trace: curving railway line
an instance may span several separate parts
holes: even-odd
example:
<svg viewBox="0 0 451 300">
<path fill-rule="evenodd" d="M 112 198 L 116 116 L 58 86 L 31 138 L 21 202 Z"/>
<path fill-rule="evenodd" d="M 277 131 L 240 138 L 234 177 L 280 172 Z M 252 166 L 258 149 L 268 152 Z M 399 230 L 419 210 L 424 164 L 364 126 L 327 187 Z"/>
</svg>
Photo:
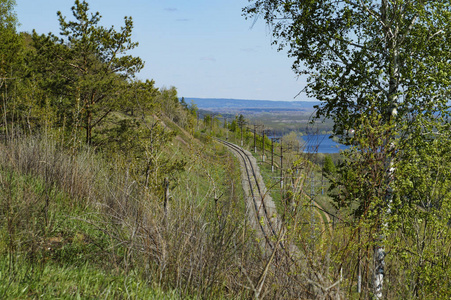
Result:
<svg viewBox="0 0 451 300">
<path fill-rule="evenodd" d="M 246 196 L 246 201 L 247 209 L 253 211 L 249 215 L 250 222 L 260 238 L 265 241 L 265 246 L 268 246 L 272 249 L 277 240 L 278 232 L 280 228 L 275 205 L 267 191 L 262 178 L 256 166 L 257 164 L 255 159 L 251 153 L 232 143 L 219 139 L 215 138 L 215 140 L 223 144 L 230 149 L 239 160 L 241 165 L 242 180 Z"/>
</svg>

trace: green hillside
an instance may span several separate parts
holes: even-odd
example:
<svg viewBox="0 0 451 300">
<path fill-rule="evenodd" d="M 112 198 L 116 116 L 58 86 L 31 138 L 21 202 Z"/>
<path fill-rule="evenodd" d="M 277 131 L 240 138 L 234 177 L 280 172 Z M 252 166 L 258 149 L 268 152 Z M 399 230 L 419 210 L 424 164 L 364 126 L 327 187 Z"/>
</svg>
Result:
<svg viewBox="0 0 451 300">
<path fill-rule="evenodd" d="M 298 132 L 310 124 L 312 112 L 300 107 L 298 113 L 259 108 L 248 116 L 199 112 L 198 107 L 178 95 L 176 87 L 159 88 L 152 79 L 137 79 L 145 62 L 129 53 L 138 45 L 133 39 L 133 19 L 127 16 L 121 29 L 100 26 L 100 14 L 92 13 L 87 2 L 75 0 L 71 16 L 58 15 L 61 31 L 57 34 L 20 33 L 17 29 L 20 17 L 14 13 L 15 0 L 0 0 L 0 299 L 369 299 L 380 298 L 375 273 L 384 277 L 383 297 L 387 299 L 449 299 L 451 295 L 451 264 L 450 203 L 451 165 L 449 109 L 438 112 L 429 101 L 405 109 L 403 122 L 394 123 L 399 111 L 377 100 L 382 93 L 366 95 L 356 79 L 349 91 L 362 95 L 364 105 L 353 107 L 344 96 L 333 105 L 333 95 L 348 91 L 321 81 L 323 77 L 342 82 L 340 66 L 333 64 L 337 72 L 322 72 L 314 89 L 323 89 L 324 98 L 319 113 L 326 121 L 317 126 L 318 131 L 335 131 L 350 148 L 331 156 L 300 151 Z M 276 207 L 267 218 L 274 219 L 273 234 L 264 236 L 256 231 L 265 218 L 256 219 L 245 203 L 245 190 L 252 190 L 259 197 L 258 192 L 242 182 L 242 164 L 219 142 L 218 138 L 232 142 L 251 152 L 257 162 L 251 173 L 261 173 Z M 293 3 L 284 3 L 282 12 L 297 11 Z M 275 139 L 268 129 L 289 134 Z M 434 91 L 435 83 L 428 77 L 426 91 Z M 335 24 L 341 25 L 368 19 L 360 17 Z M 313 66 L 323 68 L 317 61 L 323 55 L 311 57 Z M 273 0 L 258 0 L 264 10 Z M 415 97 L 420 93 L 416 90 L 405 97 Z M 249 8 L 247 13 L 252 15 L 258 10 Z M 348 56 L 347 47 L 340 49 Z M 342 15 L 351 16 L 352 9 Z"/>
</svg>

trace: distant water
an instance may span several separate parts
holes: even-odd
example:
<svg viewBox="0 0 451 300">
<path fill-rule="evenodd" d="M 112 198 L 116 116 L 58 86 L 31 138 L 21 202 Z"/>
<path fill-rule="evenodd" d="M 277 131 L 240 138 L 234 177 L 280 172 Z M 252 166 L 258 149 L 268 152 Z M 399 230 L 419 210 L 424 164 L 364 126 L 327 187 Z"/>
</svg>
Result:
<svg viewBox="0 0 451 300">
<path fill-rule="evenodd" d="M 328 134 L 319 134 L 317 135 L 305 135 L 301 137 L 301 146 L 303 142 L 304 152 L 332 153 L 337 153 L 341 150 L 345 150 L 349 147 L 336 142 L 331 139 Z"/>
</svg>

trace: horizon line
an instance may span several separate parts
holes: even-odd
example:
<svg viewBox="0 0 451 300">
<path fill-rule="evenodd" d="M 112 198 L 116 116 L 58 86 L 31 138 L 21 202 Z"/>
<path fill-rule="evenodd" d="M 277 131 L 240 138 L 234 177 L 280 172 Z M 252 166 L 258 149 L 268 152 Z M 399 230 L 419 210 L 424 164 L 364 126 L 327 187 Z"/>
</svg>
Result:
<svg viewBox="0 0 451 300">
<path fill-rule="evenodd" d="M 281 102 L 319 102 L 321 101 L 313 99 L 305 100 L 278 100 L 258 99 L 251 99 L 231 98 L 227 98 L 207 97 L 189 97 L 181 96 L 180 99 L 182 98 L 189 99 L 196 99 L 215 100 L 235 100 L 254 101 L 262 101 Z"/>
</svg>

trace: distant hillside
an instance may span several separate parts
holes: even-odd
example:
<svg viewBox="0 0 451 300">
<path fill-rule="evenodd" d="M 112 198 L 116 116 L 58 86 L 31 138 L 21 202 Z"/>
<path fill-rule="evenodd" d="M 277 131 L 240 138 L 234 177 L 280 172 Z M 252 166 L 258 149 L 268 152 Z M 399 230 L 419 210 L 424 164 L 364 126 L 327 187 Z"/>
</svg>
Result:
<svg viewBox="0 0 451 300">
<path fill-rule="evenodd" d="M 259 100 L 228 99 L 212 98 L 186 98 L 186 102 L 189 103 L 192 101 L 196 104 L 199 109 L 225 112 L 224 111 L 264 111 L 309 111 L 313 110 L 313 106 L 318 104 L 320 101 L 281 101 Z"/>
</svg>

